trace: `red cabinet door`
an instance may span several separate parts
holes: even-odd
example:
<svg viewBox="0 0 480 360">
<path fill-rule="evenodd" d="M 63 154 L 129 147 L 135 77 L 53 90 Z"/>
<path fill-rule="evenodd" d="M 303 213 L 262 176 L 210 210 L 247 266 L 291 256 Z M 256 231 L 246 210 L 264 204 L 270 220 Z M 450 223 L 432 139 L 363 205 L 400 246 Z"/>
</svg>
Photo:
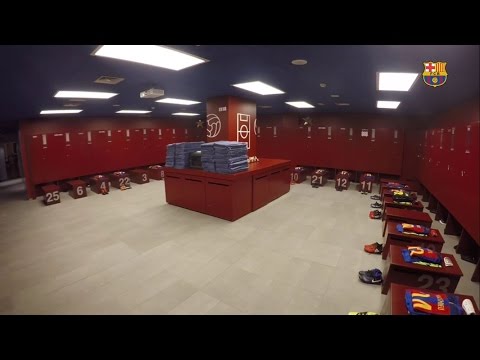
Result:
<svg viewBox="0 0 480 360">
<path fill-rule="evenodd" d="M 29 151 L 28 150 L 29 158 L 29 166 L 31 174 L 32 182 L 36 184 L 46 183 L 46 175 L 45 171 L 46 165 L 46 134 L 38 134 L 30 137 L 28 145 Z"/>
</svg>

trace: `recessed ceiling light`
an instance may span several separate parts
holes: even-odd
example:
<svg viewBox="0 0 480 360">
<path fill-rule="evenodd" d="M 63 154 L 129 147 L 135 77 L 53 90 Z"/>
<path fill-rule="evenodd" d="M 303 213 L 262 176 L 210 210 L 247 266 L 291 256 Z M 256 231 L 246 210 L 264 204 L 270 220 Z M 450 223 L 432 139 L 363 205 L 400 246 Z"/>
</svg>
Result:
<svg viewBox="0 0 480 360">
<path fill-rule="evenodd" d="M 49 114 L 73 114 L 82 112 L 84 110 L 78 109 L 63 109 L 61 110 L 43 110 L 39 113 L 44 115 Z"/>
<path fill-rule="evenodd" d="M 92 55 L 112 58 L 150 65 L 178 71 L 182 69 L 206 62 L 208 60 L 163 46 L 153 45 L 103 45 L 92 53 Z"/>
<path fill-rule="evenodd" d="M 329 96 L 333 97 L 331 98 L 338 98 L 341 96 L 334 94 Z"/>
<path fill-rule="evenodd" d="M 418 75 L 417 73 L 401 73 L 379 72 L 378 77 L 377 89 L 381 91 L 409 91 L 411 87 L 415 81 Z"/>
<path fill-rule="evenodd" d="M 116 113 L 123 114 L 142 114 L 151 113 L 151 111 L 141 110 L 121 110 L 116 112 Z"/>
<path fill-rule="evenodd" d="M 269 105 L 257 105 L 258 108 L 266 109 L 271 108 L 273 107 Z"/>
<path fill-rule="evenodd" d="M 316 104 L 319 104 L 317 105 L 324 106 L 325 104 L 320 102 Z"/>
<path fill-rule="evenodd" d="M 393 109 L 397 109 L 400 103 L 399 101 L 377 101 L 377 108 Z"/>
<path fill-rule="evenodd" d="M 327 84 L 325 83 L 320 83 L 320 87 L 323 88 L 327 87 Z"/>
<path fill-rule="evenodd" d="M 286 102 L 286 104 L 293 106 L 297 108 L 314 108 L 314 106 L 306 102 L 302 101 L 295 101 L 293 102 Z"/>
<path fill-rule="evenodd" d="M 108 99 L 117 95 L 119 94 L 115 93 L 101 92 L 77 91 L 58 91 L 55 95 L 54 97 L 59 98 L 81 98 L 102 99 Z"/>
<path fill-rule="evenodd" d="M 233 84 L 233 86 L 249 91 L 262 95 L 264 95 L 283 94 L 284 92 L 260 81 L 253 81 L 255 82 L 250 82 L 237 84 Z"/>
<path fill-rule="evenodd" d="M 172 113 L 172 115 L 181 116 L 196 116 L 201 114 L 196 113 L 182 112 L 178 112 L 176 113 Z"/>
<path fill-rule="evenodd" d="M 350 103 L 336 103 L 337 106 L 350 106 Z"/>
<path fill-rule="evenodd" d="M 118 104 L 115 104 L 111 106 L 115 107 L 120 107 L 120 105 Z"/>
<path fill-rule="evenodd" d="M 161 103 L 175 104 L 184 105 L 189 105 L 198 104 L 201 102 L 196 101 L 180 99 L 172 98 L 165 98 L 163 99 L 155 101 Z"/>
<path fill-rule="evenodd" d="M 291 61 L 291 63 L 294 65 L 304 65 L 308 63 L 307 60 L 301 59 L 296 59 Z"/>
</svg>

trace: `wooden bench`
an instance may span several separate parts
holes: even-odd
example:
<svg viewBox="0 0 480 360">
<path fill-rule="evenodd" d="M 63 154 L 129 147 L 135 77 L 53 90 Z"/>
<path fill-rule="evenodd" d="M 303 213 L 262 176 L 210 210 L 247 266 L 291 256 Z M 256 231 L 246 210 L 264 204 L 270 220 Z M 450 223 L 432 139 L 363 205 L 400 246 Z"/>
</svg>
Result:
<svg viewBox="0 0 480 360">
<path fill-rule="evenodd" d="M 383 214 L 384 220 L 384 224 L 382 234 L 384 238 L 388 222 L 393 221 L 422 225 L 430 228 L 432 224 L 432 220 L 429 214 L 419 211 L 402 209 L 387 207 Z"/>
<path fill-rule="evenodd" d="M 380 178 L 380 182 L 379 193 L 380 195 L 381 193 L 384 188 L 389 189 L 396 189 L 396 187 L 387 185 L 389 183 L 397 183 L 399 184 L 408 186 L 408 188 L 404 190 L 419 192 L 419 185 L 416 183 L 412 181 L 390 179 L 388 179 Z"/>
<path fill-rule="evenodd" d="M 144 184 L 149 182 L 149 180 L 148 171 L 144 169 L 133 169 L 135 170 L 130 170 L 129 173 L 131 181 L 137 184 Z"/>
<path fill-rule="evenodd" d="M 48 184 L 50 185 L 45 185 L 41 187 L 44 197 L 43 201 L 46 206 L 47 204 L 47 206 L 60 203 L 60 188 L 58 185 L 52 184 Z"/>
<path fill-rule="evenodd" d="M 421 291 L 425 289 L 423 289 L 395 283 L 391 283 L 391 287 L 384 304 L 381 313 L 383 315 L 409 315 L 405 302 L 405 296 L 406 290 L 410 289 L 415 290 Z M 476 315 L 480 315 L 480 311 L 477 305 L 473 296 L 460 294 L 453 294 L 459 298 L 461 304 L 464 299 L 468 299 L 472 301 Z M 444 293 L 438 291 L 432 290 L 428 290 L 429 293 L 439 294 Z M 448 296 L 452 293 L 447 293 Z"/>
<path fill-rule="evenodd" d="M 120 173 L 122 174 L 115 173 L 109 174 L 109 179 L 111 183 L 111 186 L 120 189 L 123 187 L 121 186 L 129 187 L 130 185 L 130 180 L 129 175 L 125 172 Z"/>
<path fill-rule="evenodd" d="M 319 186 L 323 186 L 327 183 L 328 179 L 328 171 L 324 169 L 317 169 L 319 170 L 315 170 L 311 175 L 311 185 L 314 186 L 314 185 Z"/>
<path fill-rule="evenodd" d="M 408 209 L 423 212 L 424 207 L 422 203 L 418 201 L 412 203 L 412 205 L 398 203 L 394 202 L 393 197 L 385 197 L 383 203 L 383 210 L 385 211 L 386 208 L 391 207 L 391 208 Z"/>
<path fill-rule="evenodd" d="M 150 179 L 159 180 L 164 180 L 164 166 L 157 168 L 148 168 L 148 174 Z"/>
<path fill-rule="evenodd" d="M 403 233 L 398 231 L 395 227 L 401 222 L 396 222 L 390 221 L 387 226 L 387 235 L 384 247 L 382 253 L 382 257 L 385 261 L 389 252 L 390 245 L 396 245 L 405 247 L 410 246 L 419 246 L 430 249 L 436 251 L 441 252 L 445 241 L 444 240 L 440 232 L 437 229 L 438 236 L 421 236 Z"/>
<path fill-rule="evenodd" d="M 67 182 L 69 186 L 69 194 L 72 198 L 77 199 L 82 198 L 87 196 L 86 185 L 87 185 L 85 181 L 81 180 L 72 180 Z"/>
<path fill-rule="evenodd" d="M 98 194 L 102 194 L 103 193 L 107 194 L 109 191 L 109 180 L 106 176 L 102 175 L 97 178 L 95 177 L 90 177 L 89 179 L 90 189 L 94 192 Z"/>
<path fill-rule="evenodd" d="M 306 181 L 307 173 L 306 169 L 302 167 L 296 167 L 292 170 L 291 177 L 291 182 L 294 183 L 299 184 L 305 181 Z"/>
<path fill-rule="evenodd" d="M 397 283 L 415 287 L 419 287 L 425 289 L 431 289 L 445 292 L 454 293 L 458 283 L 463 274 L 453 255 L 440 253 L 442 258 L 449 257 L 454 265 L 447 268 L 442 260 L 442 267 L 433 267 L 410 263 L 405 262 L 402 255 L 402 251 L 404 247 L 394 245 L 390 245 L 390 249 L 387 258 L 387 262 L 383 272 L 382 294 L 387 295 L 391 283 Z"/>
</svg>

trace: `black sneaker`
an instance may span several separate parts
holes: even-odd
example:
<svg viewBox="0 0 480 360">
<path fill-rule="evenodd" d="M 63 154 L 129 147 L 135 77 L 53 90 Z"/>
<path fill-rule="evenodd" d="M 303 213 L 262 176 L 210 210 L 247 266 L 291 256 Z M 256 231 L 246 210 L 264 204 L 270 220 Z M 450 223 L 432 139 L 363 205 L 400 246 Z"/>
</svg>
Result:
<svg viewBox="0 0 480 360">
<path fill-rule="evenodd" d="M 360 281 L 361 281 L 368 284 L 373 284 L 380 285 L 383 281 L 382 272 L 378 269 L 374 269 L 366 271 L 359 271 L 359 277 Z"/>
<path fill-rule="evenodd" d="M 382 204 L 377 202 L 374 203 L 370 205 L 372 206 L 370 207 L 375 208 L 381 208 L 382 206 Z"/>
<path fill-rule="evenodd" d="M 378 195 L 374 195 L 369 197 L 373 200 L 381 200 L 381 197 Z"/>
</svg>

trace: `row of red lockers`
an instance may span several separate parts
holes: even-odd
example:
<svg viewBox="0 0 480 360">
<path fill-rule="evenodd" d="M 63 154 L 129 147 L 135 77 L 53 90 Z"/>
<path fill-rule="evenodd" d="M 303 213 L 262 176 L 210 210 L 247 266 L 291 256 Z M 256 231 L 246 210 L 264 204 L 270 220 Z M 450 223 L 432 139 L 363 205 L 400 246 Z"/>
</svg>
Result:
<svg viewBox="0 0 480 360">
<path fill-rule="evenodd" d="M 442 204 L 457 218 L 473 237 L 479 238 L 478 220 L 480 216 L 479 201 L 480 196 L 479 151 L 480 134 L 478 122 L 468 125 L 451 128 L 421 130 L 418 135 L 418 159 L 419 179 L 437 199 L 441 199 Z"/>
<path fill-rule="evenodd" d="M 334 168 L 345 168 L 360 171 L 366 171 L 396 175 L 400 175 L 402 169 L 404 138 L 404 130 L 384 128 L 369 129 L 351 128 L 346 127 L 306 126 L 295 128 L 286 128 L 274 125 L 257 128 L 257 148 L 258 156 L 263 157 L 284 158 L 291 159 L 295 164 L 308 166 Z"/>
<path fill-rule="evenodd" d="M 129 168 L 159 163 L 163 163 L 165 159 L 166 145 L 170 143 L 189 141 L 199 141 L 198 136 L 190 135 L 188 129 L 121 129 L 119 130 L 102 130 L 61 133 L 39 134 L 30 136 L 27 140 L 27 156 L 32 184 L 39 184 L 68 178 L 72 178 L 88 174 L 113 171 L 120 168 Z"/>
</svg>

